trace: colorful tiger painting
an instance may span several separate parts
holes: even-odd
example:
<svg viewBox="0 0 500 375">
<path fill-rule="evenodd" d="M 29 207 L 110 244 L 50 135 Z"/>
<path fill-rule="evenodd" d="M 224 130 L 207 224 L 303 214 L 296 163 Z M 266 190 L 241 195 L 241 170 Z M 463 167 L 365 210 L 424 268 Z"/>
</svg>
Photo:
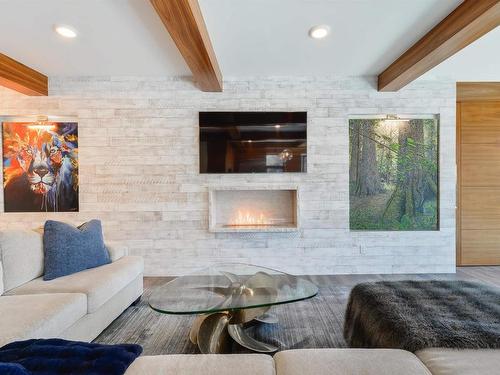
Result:
<svg viewBox="0 0 500 375">
<path fill-rule="evenodd" d="M 5 212 L 56 212 L 79 211 L 78 190 L 79 186 L 78 175 L 78 140 L 77 123 L 35 123 L 5 122 L 3 126 L 3 161 L 4 183 L 4 204 Z"/>
</svg>

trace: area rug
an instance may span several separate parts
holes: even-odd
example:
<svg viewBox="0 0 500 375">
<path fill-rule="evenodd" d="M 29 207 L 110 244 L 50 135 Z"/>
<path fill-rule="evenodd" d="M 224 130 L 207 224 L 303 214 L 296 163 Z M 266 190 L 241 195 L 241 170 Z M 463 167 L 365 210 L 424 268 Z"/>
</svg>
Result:
<svg viewBox="0 0 500 375">
<path fill-rule="evenodd" d="M 270 311 L 277 316 L 279 324 L 263 324 L 249 328 L 251 334 L 262 341 L 276 345 L 281 350 L 299 348 L 335 348 L 348 347 L 343 335 L 344 318 L 350 291 L 355 285 L 365 282 L 409 280 L 480 280 L 500 288 L 498 267 L 474 271 L 470 268 L 459 270 L 457 274 L 393 275 L 338 275 L 306 276 L 320 288 L 317 296 L 309 300 L 273 307 Z M 130 343 L 139 344 L 143 347 L 143 355 L 176 354 L 184 354 L 199 353 L 197 346 L 190 343 L 188 336 L 194 316 L 165 315 L 154 311 L 148 306 L 147 300 L 152 291 L 172 279 L 170 278 L 145 278 L 144 293 L 141 303 L 130 307 L 106 329 L 94 342 L 108 344 Z M 238 353 L 249 352 L 235 343 L 232 351 Z"/>
<path fill-rule="evenodd" d="M 463 281 L 403 281 L 363 283 L 354 287 L 350 295 L 346 313 L 345 337 L 350 347 L 381 348 L 398 348 L 413 351 L 431 347 L 468 348 L 500 348 L 500 289 L 494 288 L 481 284 Z"/>
<path fill-rule="evenodd" d="M 329 286 L 321 286 L 319 294 L 312 299 L 273 307 L 269 312 L 275 314 L 280 322 L 276 324 L 269 324 L 261 323 L 247 327 L 252 336 L 259 340 L 278 346 L 281 349 L 342 347 L 346 346 L 342 331 L 346 303 L 351 287 L 333 284 Z M 97 338 L 95 342 L 108 344 L 121 343 L 136 343 L 142 346 L 144 355 L 174 354 L 186 354 L 199 353 L 198 348 L 190 342 L 188 336 L 194 317 L 189 315 L 168 315 L 155 312 L 148 306 L 147 301 L 153 287 L 147 286 L 140 304 L 130 307 Z M 231 351 L 238 353 L 248 353 L 249 351 L 235 343 Z"/>
</svg>

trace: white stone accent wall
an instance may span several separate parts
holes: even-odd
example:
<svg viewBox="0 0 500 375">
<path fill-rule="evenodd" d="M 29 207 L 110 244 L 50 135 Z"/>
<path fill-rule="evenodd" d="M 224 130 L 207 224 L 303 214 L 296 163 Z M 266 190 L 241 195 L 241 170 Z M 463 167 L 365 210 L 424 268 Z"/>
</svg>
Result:
<svg viewBox="0 0 500 375">
<path fill-rule="evenodd" d="M 451 82 L 416 82 L 397 93 L 380 93 L 375 90 L 375 78 L 356 77 L 344 78 L 288 77 L 227 79 L 223 93 L 202 93 L 187 78 L 108 77 L 66 77 L 50 79 L 50 97 L 28 97 L 0 88 L 0 115 L 52 115 L 77 117 L 79 122 L 80 212 L 68 214 L 58 213 L 46 214 L 0 213 L 0 228 L 32 228 L 40 226 L 48 218 L 78 223 L 94 218 L 102 219 L 106 240 L 126 243 L 132 254 L 143 255 L 146 266 L 146 275 L 178 275 L 217 262 L 247 262 L 300 274 L 455 272 L 455 84 Z M 348 155 L 348 118 L 352 114 L 440 114 L 440 230 L 433 232 L 350 232 L 349 226 Z M 308 111 L 308 174 L 200 175 L 198 165 L 198 111 L 231 111 Z M 300 187 L 301 224 L 297 233 L 209 233 L 208 228 L 208 187 L 226 185 L 295 184 Z M 0 205 L 3 211 L 3 193 L 0 191 Z"/>
</svg>

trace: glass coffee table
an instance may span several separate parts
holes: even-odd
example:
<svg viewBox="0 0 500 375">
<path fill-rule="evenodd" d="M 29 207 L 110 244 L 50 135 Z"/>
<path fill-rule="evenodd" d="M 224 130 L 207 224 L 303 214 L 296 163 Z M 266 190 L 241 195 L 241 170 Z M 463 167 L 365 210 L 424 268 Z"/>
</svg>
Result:
<svg viewBox="0 0 500 375">
<path fill-rule="evenodd" d="M 197 344 L 202 353 L 225 353 L 229 351 L 232 339 L 244 347 L 257 352 L 273 352 L 279 349 L 275 346 L 256 340 L 245 333 L 244 324 L 254 320 L 263 323 L 277 323 L 277 318 L 267 312 L 272 306 L 290 303 L 314 297 L 318 292 L 318 287 L 308 280 L 271 269 L 247 264 L 232 263 L 215 265 L 175 279 L 156 289 L 149 298 L 149 306 L 156 311 L 167 314 L 194 314 L 198 315 L 191 329 L 189 337 L 193 344 Z"/>
</svg>

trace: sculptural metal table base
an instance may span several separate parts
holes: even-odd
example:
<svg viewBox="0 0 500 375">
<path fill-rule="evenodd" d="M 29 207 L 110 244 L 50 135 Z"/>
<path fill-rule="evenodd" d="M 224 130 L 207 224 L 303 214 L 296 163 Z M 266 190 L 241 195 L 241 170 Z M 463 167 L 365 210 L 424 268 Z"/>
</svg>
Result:
<svg viewBox="0 0 500 375">
<path fill-rule="evenodd" d="M 198 346 L 202 353 L 230 353 L 233 341 L 250 350 L 265 353 L 277 352 L 278 347 L 255 339 L 246 333 L 245 324 L 253 321 L 268 324 L 277 323 L 276 317 L 268 313 L 270 308 L 279 304 L 291 303 L 311 298 L 317 294 L 318 289 L 314 284 L 307 280 L 264 267 L 237 263 L 230 263 L 209 267 L 186 276 L 182 276 L 158 288 L 149 298 L 151 308 L 161 313 L 181 315 L 201 314 L 195 320 L 189 335 L 191 342 Z"/>
<path fill-rule="evenodd" d="M 221 312 L 205 315 L 201 315 L 197 317 L 190 331 L 190 341 L 198 346 L 202 354 L 208 354 L 229 353 L 231 346 L 231 339 L 235 341 L 242 346 L 253 351 L 265 353 L 271 353 L 277 351 L 278 347 L 257 340 L 248 335 L 245 331 L 244 324 L 253 320 L 265 323 L 277 323 L 277 319 L 272 315 L 266 314 L 268 307 L 241 310 L 234 312 Z"/>
</svg>

